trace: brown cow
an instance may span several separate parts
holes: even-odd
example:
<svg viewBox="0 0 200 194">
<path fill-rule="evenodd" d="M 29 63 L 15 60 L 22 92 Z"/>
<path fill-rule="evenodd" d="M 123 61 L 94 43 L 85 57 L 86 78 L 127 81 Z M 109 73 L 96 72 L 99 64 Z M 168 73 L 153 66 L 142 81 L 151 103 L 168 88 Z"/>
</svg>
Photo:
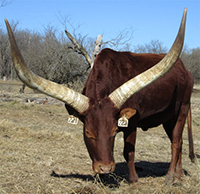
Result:
<svg viewBox="0 0 200 194">
<path fill-rule="evenodd" d="M 190 100 L 193 84 L 193 78 L 183 65 L 182 61 L 178 58 L 182 49 L 184 39 L 186 15 L 186 9 L 185 9 L 179 31 L 176 40 L 167 55 L 145 54 L 136 54 L 128 52 L 117 52 L 110 49 L 103 49 L 96 58 L 93 68 L 86 83 L 82 94 L 74 91 L 66 87 L 41 78 L 30 71 L 27 67 L 16 44 L 15 39 L 9 24 L 5 19 L 7 27 L 11 45 L 13 61 L 17 73 L 22 82 L 32 88 L 65 102 L 67 108 L 69 112 L 75 113 L 84 124 L 84 139 L 90 156 L 93 162 L 93 169 L 96 173 L 105 174 L 113 172 L 115 168 L 115 164 L 113 156 L 113 149 L 115 136 L 118 131 L 123 131 L 124 135 L 124 156 L 128 164 L 129 170 L 129 182 L 136 182 L 138 179 L 135 168 L 134 161 L 136 134 L 136 128 L 139 127 L 145 130 L 162 124 L 171 141 L 172 155 L 170 167 L 166 179 L 166 183 L 173 183 L 176 173 L 179 180 L 182 173 L 181 159 L 182 147 L 182 132 L 188 112 L 190 109 Z M 189 127 L 190 151 L 190 158 L 194 161 L 191 127 Z M 129 119 L 129 124 L 126 123 Z M 119 128 L 117 121 L 119 122 Z"/>
</svg>

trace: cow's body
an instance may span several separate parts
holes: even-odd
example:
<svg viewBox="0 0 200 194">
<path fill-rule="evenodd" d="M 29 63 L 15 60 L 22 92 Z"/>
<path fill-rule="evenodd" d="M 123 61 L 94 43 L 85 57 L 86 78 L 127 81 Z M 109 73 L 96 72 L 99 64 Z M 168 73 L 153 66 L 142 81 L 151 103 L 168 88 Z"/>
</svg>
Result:
<svg viewBox="0 0 200 194">
<path fill-rule="evenodd" d="M 163 124 L 164 128 L 172 143 L 172 157 L 170 167 L 166 179 L 167 182 L 173 182 L 176 173 L 179 180 L 182 173 L 181 159 L 182 147 L 182 133 L 186 118 L 190 109 L 190 100 L 193 83 L 193 79 L 190 73 L 186 70 L 179 57 L 183 46 L 185 29 L 186 16 L 187 8 L 184 12 L 178 34 L 172 46 L 167 55 L 143 54 L 135 54 L 128 52 L 117 52 L 110 49 L 103 49 L 96 58 L 95 62 L 85 86 L 82 94 L 79 93 L 69 88 L 42 78 L 29 71 L 17 45 L 11 28 L 7 20 L 5 20 L 10 40 L 13 60 L 17 75 L 25 84 L 31 88 L 63 101 L 66 105 L 66 107 L 70 113 L 75 113 L 84 122 L 84 139 L 90 156 L 93 162 L 93 170 L 97 173 L 102 174 L 106 174 L 114 171 L 115 165 L 113 154 L 114 141 L 116 133 L 123 130 L 124 136 L 124 156 L 127 161 L 129 169 L 129 182 L 136 182 L 138 179 L 135 169 L 134 160 L 136 136 L 136 128 L 140 126 L 143 130 Z M 191 128 L 191 117 L 189 117 L 189 125 L 188 130 L 190 150 L 190 159 L 194 159 Z M 120 116 L 125 121 L 129 120 L 128 128 L 118 127 L 117 122 Z"/>
<path fill-rule="evenodd" d="M 182 132 L 190 105 L 190 101 L 193 85 L 193 79 L 191 74 L 184 66 L 181 60 L 179 58 L 171 70 L 161 78 L 156 81 L 135 94 L 123 105 L 120 111 L 114 108 L 108 97 L 110 93 L 124 83 L 158 63 L 165 55 L 163 54 L 136 54 L 128 52 L 117 52 L 110 49 L 105 49 L 100 52 L 95 61 L 94 66 L 90 74 L 83 90 L 83 94 L 89 97 L 92 108 L 83 115 L 88 119 L 82 121 L 85 123 L 84 129 L 84 134 L 88 133 L 93 137 L 92 140 L 85 135 L 85 141 L 90 155 L 94 163 L 100 161 L 101 166 L 113 165 L 114 161 L 112 153 L 114 140 L 109 141 L 116 121 L 119 117 L 118 112 L 128 109 L 133 109 L 138 111 L 129 120 L 129 126 L 126 128 L 119 128 L 118 131 L 123 131 L 125 144 L 124 149 L 124 156 L 128 163 L 130 172 L 129 181 L 133 182 L 137 181 L 137 176 L 134 165 L 134 156 L 136 136 L 136 128 L 140 126 L 143 130 L 163 124 L 164 128 L 172 143 L 172 151 L 176 156 L 176 161 L 179 157 L 179 162 L 176 167 L 179 178 L 180 178 L 182 169 L 181 166 L 181 157 L 177 156 L 181 154 L 182 136 Z M 168 172 L 167 181 L 173 181 L 174 177 L 174 171 L 173 163 L 170 171 Z M 96 142 L 94 146 L 91 142 L 95 140 Z M 94 170 L 99 167 L 93 166 Z M 96 173 L 101 173 L 98 169 Z M 114 120 L 111 122 L 107 120 Z M 103 134 L 100 138 L 99 136 Z"/>
<path fill-rule="evenodd" d="M 150 85 L 144 88 L 139 92 L 135 94 L 124 104 L 122 108 L 128 107 L 137 109 L 140 116 L 138 122 L 137 126 L 142 128 L 145 130 L 150 127 L 154 127 L 164 123 L 173 115 L 177 114 L 182 103 L 189 103 L 191 93 L 193 86 L 193 79 L 191 74 L 184 66 L 181 60 L 179 58 L 174 67 L 164 76 Z M 132 78 L 150 68 L 161 60 L 166 55 L 162 54 L 136 54 L 128 52 L 117 52 L 110 49 L 104 49 L 97 57 L 84 89 L 83 94 L 95 101 L 99 101 L 107 96 L 117 88 Z M 153 119 L 154 115 L 156 119 Z"/>
</svg>

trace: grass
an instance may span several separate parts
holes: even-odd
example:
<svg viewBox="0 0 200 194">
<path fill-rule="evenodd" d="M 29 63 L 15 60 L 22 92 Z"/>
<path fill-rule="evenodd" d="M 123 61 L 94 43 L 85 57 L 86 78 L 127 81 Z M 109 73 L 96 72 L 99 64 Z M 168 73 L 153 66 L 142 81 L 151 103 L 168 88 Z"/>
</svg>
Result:
<svg viewBox="0 0 200 194">
<path fill-rule="evenodd" d="M 0 185 L 0 193 L 26 193 L 30 194 L 59 193 L 106 193 L 177 193 L 200 193 L 200 132 L 199 128 L 200 120 L 200 108 L 199 104 L 200 100 L 199 90 L 195 90 L 192 101 L 194 145 L 197 158 L 197 164 L 191 163 L 188 157 L 188 151 L 187 130 L 184 131 L 183 138 L 183 165 L 184 173 L 181 184 L 167 185 L 164 184 L 165 175 L 168 169 L 171 156 L 170 143 L 162 127 L 151 129 L 146 132 L 138 130 L 136 150 L 136 169 L 139 176 L 139 182 L 135 184 L 128 184 L 128 169 L 126 164 L 122 155 L 123 149 L 123 141 L 121 132 L 116 137 L 114 152 L 116 164 L 116 168 L 115 172 L 109 175 L 101 176 L 95 175 L 92 170 L 91 162 L 82 137 L 82 124 L 80 123 L 76 126 L 69 125 L 67 122 L 68 115 L 62 103 L 49 99 L 49 103 L 44 105 L 36 103 L 40 100 L 45 100 L 47 97 L 41 94 L 37 94 L 27 88 L 24 94 L 17 93 L 22 85 L 18 82 L 10 82 L 5 84 L 0 83 Z M 24 99 L 35 97 L 35 103 L 25 103 Z"/>
</svg>

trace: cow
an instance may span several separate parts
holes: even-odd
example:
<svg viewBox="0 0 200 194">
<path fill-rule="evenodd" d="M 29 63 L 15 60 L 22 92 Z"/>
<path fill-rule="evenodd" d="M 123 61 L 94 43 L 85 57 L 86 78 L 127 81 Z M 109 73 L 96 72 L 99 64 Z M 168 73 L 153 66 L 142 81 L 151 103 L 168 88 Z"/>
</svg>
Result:
<svg viewBox="0 0 200 194">
<path fill-rule="evenodd" d="M 185 8 L 178 34 L 171 48 L 167 54 L 137 54 L 129 52 L 119 52 L 109 49 L 103 49 L 97 56 L 82 93 L 77 92 L 67 87 L 45 79 L 35 74 L 28 69 L 17 45 L 11 28 L 7 20 L 5 20 L 10 41 L 13 61 L 16 72 L 21 81 L 31 88 L 53 97 L 65 103 L 68 112 L 78 117 L 84 123 L 83 132 L 84 140 L 90 157 L 92 161 L 92 166 L 95 173 L 102 174 L 107 174 L 115 171 L 115 164 L 113 154 L 113 150 L 115 137 L 118 132 L 122 131 L 124 135 L 124 150 L 123 154 L 129 168 L 129 182 L 133 183 L 138 181 L 138 176 L 135 169 L 134 158 L 135 153 L 136 133 L 138 127 L 146 131 L 150 128 L 155 127 L 162 124 L 171 142 L 171 149 L 172 153 L 170 166 L 166 176 L 166 183 L 173 183 L 176 176 L 179 181 L 182 174 L 181 153 L 182 155 L 182 134 L 186 118 L 188 117 L 189 125 L 188 129 L 189 141 L 189 156 L 192 162 L 195 160 L 191 127 L 191 116 L 190 101 L 193 85 L 193 80 L 192 76 L 184 66 L 179 56 L 183 47 L 187 9 Z"/>
</svg>

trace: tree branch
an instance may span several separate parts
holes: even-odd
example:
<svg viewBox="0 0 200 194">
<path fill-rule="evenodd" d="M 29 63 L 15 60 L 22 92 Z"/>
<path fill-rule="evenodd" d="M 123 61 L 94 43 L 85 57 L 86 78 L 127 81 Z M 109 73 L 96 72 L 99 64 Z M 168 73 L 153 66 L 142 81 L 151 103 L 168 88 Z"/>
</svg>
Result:
<svg viewBox="0 0 200 194">
<path fill-rule="evenodd" d="M 91 68 L 93 68 L 94 62 L 94 61 L 96 57 L 100 51 L 102 43 L 102 36 L 104 35 L 98 35 L 98 36 L 95 42 L 95 46 L 93 51 L 91 59 L 92 59 L 91 62 Z"/>
<path fill-rule="evenodd" d="M 78 42 L 66 29 L 65 32 L 68 37 L 73 44 L 74 44 L 75 48 L 76 48 L 83 54 L 87 61 L 90 66 L 91 66 L 92 60 L 91 58 L 85 49 L 86 48 L 82 48 L 84 47 L 80 44 Z"/>
<path fill-rule="evenodd" d="M 12 0 L 11 1 L 5 0 L 1 0 L 0 3 L 0 7 L 2 7 L 6 6 L 11 3 L 12 3 Z"/>
</svg>

